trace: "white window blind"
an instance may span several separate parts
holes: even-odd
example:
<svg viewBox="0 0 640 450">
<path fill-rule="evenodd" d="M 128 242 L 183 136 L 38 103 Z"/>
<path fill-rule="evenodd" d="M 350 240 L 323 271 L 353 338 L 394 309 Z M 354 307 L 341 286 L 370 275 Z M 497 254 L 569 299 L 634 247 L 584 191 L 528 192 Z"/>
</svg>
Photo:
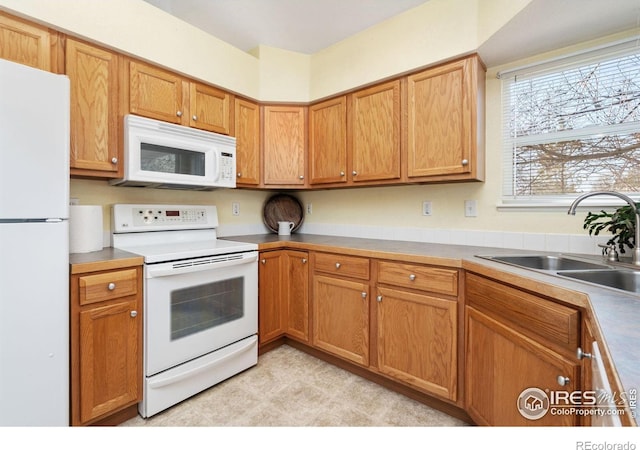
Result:
<svg viewBox="0 0 640 450">
<path fill-rule="evenodd" d="M 550 203 L 595 190 L 612 190 L 632 195 L 640 192 L 640 44 L 636 38 L 613 45 L 498 74 L 502 81 L 504 147 L 503 174 L 503 203 Z"/>
</svg>

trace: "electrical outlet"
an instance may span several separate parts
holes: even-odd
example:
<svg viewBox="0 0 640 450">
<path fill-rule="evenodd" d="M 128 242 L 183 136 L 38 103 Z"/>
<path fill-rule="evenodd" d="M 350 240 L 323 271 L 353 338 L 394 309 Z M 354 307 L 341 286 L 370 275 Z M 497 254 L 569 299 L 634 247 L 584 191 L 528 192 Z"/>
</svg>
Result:
<svg viewBox="0 0 640 450">
<path fill-rule="evenodd" d="M 240 206 L 238 202 L 233 202 L 232 205 L 232 215 L 235 216 L 239 216 L 240 214 Z"/>
<path fill-rule="evenodd" d="M 306 206 L 306 210 L 307 214 L 312 214 L 312 203 L 308 203 Z"/>
<path fill-rule="evenodd" d="M 422 215 L 425 216 L 431 216 L 432 214 L 432 205 L 431 201 L 424 201 L 422 204 Z"/>
<path fill-rule="evenodd" d="M 71 197 L 70 200 L 69 205 L 79 205 L 79 199 L 77 198 Z"/>
<path fill-rule="evenodd" d="M 465 205 L 464 203 L 465 211 L 465 217 L 477 217 L 477 200 L 465 200 Z"/>
</svg>

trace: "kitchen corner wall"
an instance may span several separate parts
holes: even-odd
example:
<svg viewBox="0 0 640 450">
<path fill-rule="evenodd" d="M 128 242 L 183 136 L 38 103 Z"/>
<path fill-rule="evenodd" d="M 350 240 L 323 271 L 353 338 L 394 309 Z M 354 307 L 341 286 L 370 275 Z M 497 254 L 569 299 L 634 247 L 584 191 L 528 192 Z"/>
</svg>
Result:
<svg viewBox="0 0 640 450">
<path fill-rule="evenodd" d="M 313 55 L 303 55 L 262 46 L 249 53 L 243 52 L 184 23 L 140 0 L 112 0 L 105 2 L 74 0 L 55 2 L 48 0 L 0 0 L 0 8 L 75 35 L 153 62 L 240 94 L 263 101 L 307 102 L 410 70 L 474 51 L 532 0 L 433 0 Z M 313 213 L 306 216 L 301 232 L 522 248 L 593 253 L 597 251 L 594 240 L 581 229 L 585 211 L 569 217 L 565 210 L 547 211 L 506 211 L 497 209 L 501 194 L 501 86 L 495 75 L 500 68 L 488 68 L 486 85 L 486 182 L 310 191 L 294 193 L 304 204 L 313 203 Z M 71 195 L 81 203 L 103 205 L 105 245 L 110 241 L 110 205 L 114 203 L 156 203 L 215 204 L 218 208 L 221 236 L 265 232 L 262 217 L 262 204 L 273 193 L 256 190 L 223 190 L 200 192 L 113 187 L 104 181 L 71 179 Z M 464 216 L 464 200 L 478 200 L 478 216 L 472 218 Z M 432 201 L 433 216 L 421 216 L 422 201 Z M 231 215 L 232 202 L 240 203 L 240 216 Z M 549 55 L 540 55 L 530 60 L 543 59 Z M 523 61 L 513 61 L 512 66 L 520 65 Z"/>
</svg>

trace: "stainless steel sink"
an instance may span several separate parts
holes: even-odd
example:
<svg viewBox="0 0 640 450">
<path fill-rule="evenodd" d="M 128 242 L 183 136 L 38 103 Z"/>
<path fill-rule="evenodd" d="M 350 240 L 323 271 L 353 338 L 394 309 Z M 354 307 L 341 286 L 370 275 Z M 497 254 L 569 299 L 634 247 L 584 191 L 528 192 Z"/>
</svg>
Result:
<svg viewBox="0 0 640 450">
<path fill-rule="evenodd" d="M 588 262 L 562 256 L 546 255 L 504 255 L 502 256 L 484 256 L 484 258 L 524 268 L 550 271 L 571 270 L 585 270 L 608 269 L 608 266 L 596 263 Z"/>
<path fill-rule="evenodd" d="M 640 293 L 640 271 L 636 271 L 620 269 L 611 269 L 607 270 L 587 270 L 567 271 L 557 272 L 558 275 L 603 286 L 606 286 L 635 293 Z"/>
</svg>

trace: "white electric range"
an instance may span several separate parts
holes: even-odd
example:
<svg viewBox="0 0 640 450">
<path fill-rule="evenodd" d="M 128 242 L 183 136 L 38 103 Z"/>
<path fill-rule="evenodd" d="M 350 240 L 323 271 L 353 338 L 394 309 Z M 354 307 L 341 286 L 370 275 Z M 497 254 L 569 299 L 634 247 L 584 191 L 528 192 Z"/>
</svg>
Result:
<svg viewBox="0 0 640 450">
<path fill-rule="evenodd" d="M 143 401 L 138 405 L 141 417 L 149 417 L 256 364 L 257 360 L 258 298 L 258 253 L 256 244 L 218 239 L 216 231 L 218 222 L 216 206 L 208 205 L 149 205 L 115 204 L 112 213 L 112 246 L 144 257 L 144 384 Z"/>
</svg>

